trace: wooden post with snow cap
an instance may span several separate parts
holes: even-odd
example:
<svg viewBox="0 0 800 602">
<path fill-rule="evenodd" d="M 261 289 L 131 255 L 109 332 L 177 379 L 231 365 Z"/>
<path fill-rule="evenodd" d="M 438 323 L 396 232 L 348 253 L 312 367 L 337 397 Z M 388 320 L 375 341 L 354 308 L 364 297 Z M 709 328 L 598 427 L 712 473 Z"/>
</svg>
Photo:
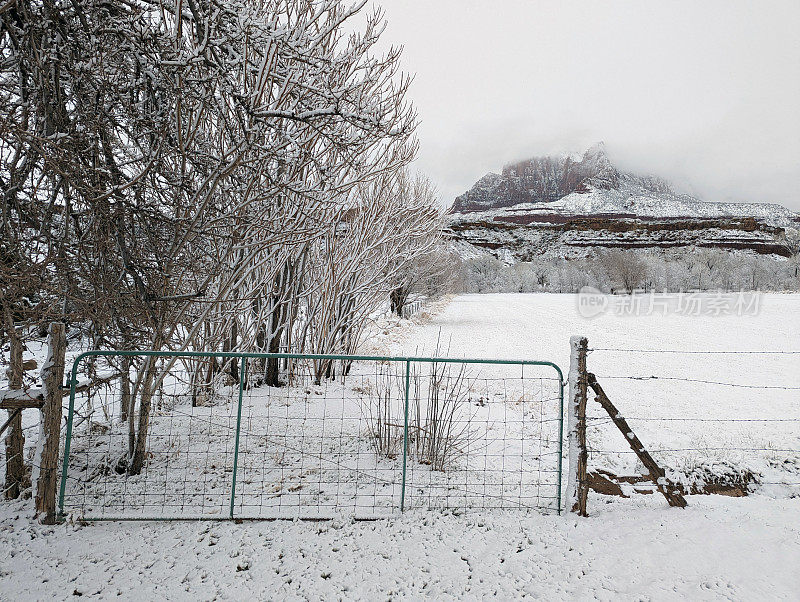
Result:
<svg viewBox="0 0 800 602">
<path fill-rule="evenodd" d="M 66 336 L 64 323 L 50 323 L 48 340 L 48 357 L 41 371 L 44 397 L 44 403 L 40 412 L 40 432 L 33 467 L 32 481 L 35 488 L 35 512 L 45 524 L 54 524 L 56 519 L 56 495 L 58 479 L 58 462 L 62 413 L 62 391 L 65 368 Z"/>
<path fill-rule="evenodd" d="M 569 396 L 568 417 L 568 442 L 569 458 L 566 499 L 567 509 L 571 512 L 577 512 L 579 516 L 587 516 L 587 500 L 588 492 L 587 469 L 588 457 L 586 445 L 586 416 L 587 394 L 587 355 L 588 341 L 586 337 L 574 336 L 570 338 L 570 367 L 568 375 Z"/>
</svg>

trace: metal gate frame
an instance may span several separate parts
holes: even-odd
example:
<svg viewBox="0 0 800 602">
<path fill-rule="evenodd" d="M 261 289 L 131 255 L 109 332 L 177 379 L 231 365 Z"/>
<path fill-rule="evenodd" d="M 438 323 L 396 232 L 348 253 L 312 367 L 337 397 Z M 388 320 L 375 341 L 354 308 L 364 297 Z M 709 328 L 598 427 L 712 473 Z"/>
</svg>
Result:
<svg viewBox="0 0 800 602">
<path fill-rule="evenodd" d="M 192 351 L 175 351 L 94 350 L 80 353 L 73 361 L 69 382 L 70 394 L 58 503 L 57 520 L 64 521 L 67 517 L 64 507 L 75 407 L 75 399 L 78 382 L 77 373 L 80 362 L 88 357 L 116 357 L 135 356 L 173 358 L 216 358 L 239 359 L 239 383 L 237 419 L 231 487 L 229 516 L 205 516 L 201 520 L 237 520 L 234 512 L 243 397 L 246 368 L 246 359 L 294 359 L 342 361 L 369 361 L 405 364 L 405 390 L 402 477 L 400 511 L 405 512 L 405 496 L 408 448 L 410 371 L 411 363 L 541 366 L 552 368 L 557 373 L 559 395 L 557 480 L 556 507 L 558 515 L 562 513 L 563 466 L 564 444 L 564 376 L 559 366 L 553 362 L 538 360 L 505 360 L 501 359 L 388 356 L 281 353 L 200 352 Z M 193 517 L 126 517 L 122 518 L 88 517 L 87 521 L 142 521 L 159 520 L 166 521 L 199 520 Z"/>
</svg>

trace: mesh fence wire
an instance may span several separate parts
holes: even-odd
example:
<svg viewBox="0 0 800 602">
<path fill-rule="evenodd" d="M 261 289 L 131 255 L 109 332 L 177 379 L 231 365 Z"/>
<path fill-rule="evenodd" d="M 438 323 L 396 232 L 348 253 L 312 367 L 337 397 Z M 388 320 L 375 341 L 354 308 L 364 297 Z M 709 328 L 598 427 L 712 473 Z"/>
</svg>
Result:
<svg viewBox="0 0 800 602">
<path fill-rule="evenodd" d="M 559 512 L 562 450 L 562 383 L 558 369 L 546 362 L 487 362 L 392 358 L 338 358 L 318 356 L 164 356 L 131 356 L 130 394 L 118 377 L 78 388 L 72 401 L 62 483 L 61 512 L 89 519 L 138 518 L 326 518 L 343 515 L 371 519 L 394 514 L 403 509 L 447 509 L 457 511 L 503 509 Z M 131 460 L 143 390 L 140 379 L 147 361 L 155 361 L 160 382 L 153 395 L 143 467 L 136 475 Z M 122 357 L 108 353 L 78 359 L 77 372 L 119 373 Z"/>
</svg>

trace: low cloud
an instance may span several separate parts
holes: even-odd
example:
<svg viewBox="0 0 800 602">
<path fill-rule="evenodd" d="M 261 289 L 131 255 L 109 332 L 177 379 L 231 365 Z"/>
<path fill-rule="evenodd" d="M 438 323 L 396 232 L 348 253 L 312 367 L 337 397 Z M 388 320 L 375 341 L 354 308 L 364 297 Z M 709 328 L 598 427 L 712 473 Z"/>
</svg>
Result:
<svg viewBox="0 0 800 602">
<path fill-rule="evenodd" d="M 653 3 L 626 2 L 580 3 L 505 0 L 501 3 L 458 0 L 384 0 L 390 42 L 405 45 L 405 68 L 416 75 L 411 95 L 419 110 L 421 151 L 416 167 L 434 178 L 447 205 L 488 171 L 498 171 L 508 162 L 545 154 L 582 150 L 601 139 L 620 168 L 658 174 L 672 181 L 677 188 L 709 200 L 777 202 L 800 211 L 800 111 L 800 45 L 796 31 L 800 21 L 800 3 L 771 1 L 768 9 L 755 3 L 722 1 Z"/>
</svg>

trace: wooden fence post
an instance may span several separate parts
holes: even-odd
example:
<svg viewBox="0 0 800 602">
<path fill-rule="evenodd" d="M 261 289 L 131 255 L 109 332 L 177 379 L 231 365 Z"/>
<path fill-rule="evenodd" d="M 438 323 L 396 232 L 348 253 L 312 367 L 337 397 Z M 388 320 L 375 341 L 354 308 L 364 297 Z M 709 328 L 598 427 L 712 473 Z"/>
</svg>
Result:
<svg viewBox="0 0 800 602">
<path fill-rule="evenodd" d="M 22 491 L 25 476 L 24 459 L 24 434 L 22 428 L 22 419 L 20 411 L 9 410 L 10 421 L 8 433 L 5 440 L 6 452 L 6 471 L 4 489 L 6 499 L 16 499 Z M 10 390 L 21 390 L 23 383 L 23 353 L 22 328 L 13 328 L 10 333 L 10 365 L 8 374 Z"/>
<path fill-rule="evenodd" d="M 587 355 L 588 341 L 586 337 L 574 336 L 570 340 L 571 351 L 570 358 L 570 368 L 568 376 L 569 391 L 568 422 L 568 439 L 569 461 L 566 498 L 567 508 L 570 512 L 577 512 L 579 516 L 587 516 L 587 499 L 588 493 L 587 466 L 588 458 L 586 444 L 587 367 L 586 359 Z"/>
<path fill-rule="evenodd" d="M 62 390 L 64 379 L 66 343 L 65 327 L 63 323 L 51 323 L 49 328 L 48 345 L 48 357 L 41 371 L 44 394 L 44 404 L 40 411 L 40 431 L 34 463 L 33 474 L 33 481 L 35 489 L 35 512 L 45 524 L 55 524 L 56 498 L 61 421 L 62 417 Z"/>
</svg>

